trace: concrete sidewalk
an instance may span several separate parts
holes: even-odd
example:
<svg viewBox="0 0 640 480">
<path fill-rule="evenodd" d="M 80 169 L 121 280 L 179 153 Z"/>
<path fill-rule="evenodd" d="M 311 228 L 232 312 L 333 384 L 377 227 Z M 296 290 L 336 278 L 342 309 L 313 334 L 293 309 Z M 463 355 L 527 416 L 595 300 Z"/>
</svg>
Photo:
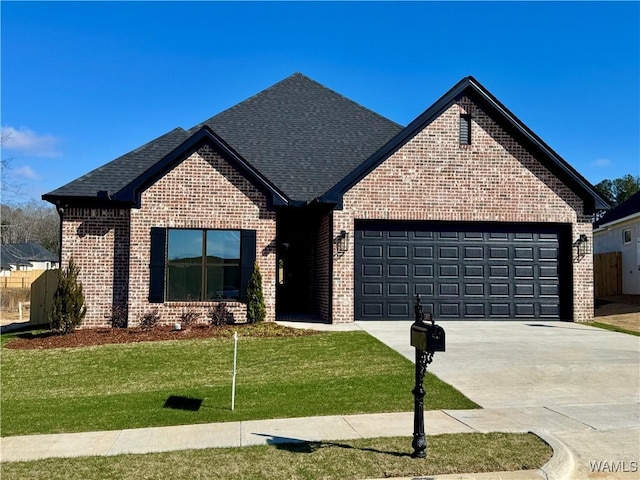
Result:
<svg viewBox="0 0 640 480">
<path fill-rule="evenodd" d="M 363 438 L 397 436 L 411 436 L 413 424 L 413 412 L 390 413 L 282 419 L 148 428 L 113 431 L 8 437 L 0 439 L 1 462 L 27 461 L 48 458 L 137 454 L 192 449 L 234 447 L 288 443 L 304 441 L 327 442 Z M 570 451 L 561 440 L 548 433 L 545 427 L 562 425 L 566 428 L 581 432 L 590 428 L 586 425 L 564 419 L 556 413 L 546 411 L 528 412 L 515 409 L 511 412 L 497 411 L 426 411 L 425 418 L 427 434 L 503 431 L 522 432 L 533 431 L 554 448 L 554 458 L 540 470 L 461 476 L 441 476 L 436 478 L 474 478 L 549 479 L 572 478 L 574 462 Z M 521 419 L 532 413 L 537 425 L 525 426 Z M 408 443 L 407 451 L 412 450 Z"/>
<path fill-rule="evenodd" d="M 390 413 L 282 419 L 148 428 L 98 432 L 7 437 L 0 439 L 1 462 L 26 461 L 47 458 L 136 454 L 192 449 L 251 446 L 310 441 L 331 443 L 336 441 L 363 438 L 395 436 L 410 436 L 413 428 L 413 412 Z M 497 472 L 490 474 L 446 475 L 433 478 L 457 478 L 564 479 L 587 478 L 589 473 L 580 468 L 579 459 L 593 435 L 598 435 L 610 445 L 609 451 L 599 451 L 594 460 L 606 461 L 626 454 L 630 459 L 637 458 L 636 444 L 640 430 L 628 425 L 634 422 L 634 405 L 620 405 L 619 409 L 627 419 L 618 429 L 598 430 L 596 426 L 585 423 L 560 412 L 542 407 L 498 408 L 475 410 L 425 411 L 426 434 L 481 432 L 534 432 L 553 447 L 554 457 L 539 470 L 512 472 Z M 619 475 L 611 478 L 638 478 L 637 471 Z M 621 467 L 633 469 L 632 459 Z"/>
</svg>

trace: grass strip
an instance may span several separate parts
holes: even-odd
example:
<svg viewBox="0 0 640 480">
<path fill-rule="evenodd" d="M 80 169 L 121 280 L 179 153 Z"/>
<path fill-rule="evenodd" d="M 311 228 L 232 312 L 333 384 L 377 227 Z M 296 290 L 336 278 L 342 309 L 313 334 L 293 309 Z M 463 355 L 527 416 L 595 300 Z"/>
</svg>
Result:
<svg viewBox="0 0 640 480">
<path fill-rule="evenodd" d="M 640 332 L 630 330 L 617 326 L 604 323 L 596 322 L 587 322 L 586 324 L 594 327 L 625 334 L 636 336 L 640 336 Z"/>
<path fill-rule="evenodd" d="M 414 406 L 412 395 L 414 368 L 411 362 L 366 333 L 356 331 L 287 338 L 242 338 L 239 342 L 235 412 L 230 409 L 233 354 L 233 340 L 229 338 L 115 344 L 92 347 L 39 350 L 2 349 L 1 404 L 2 436 L 124 429 L 158 426 L 327 415 L 409 411 Z M 465 409 L 479 407 L 452 387 L 429 374 L 425 380 L 425 409 Z M 199 401 L 197 409 L 165 408 L 170 397 L 181 397 Z"/>
<path fill-rule="evenodd" d="M 52 459 L 2 464 L 0 472 L 3 479 L 89 480 L 111 478 L 173 479 L 178 478 L 203 479 L 215 478 L 219 480 L 229 479 L 312 480 L 345 480 L 366 478 L 411 477 L 441 474 L 527 470 L 539 468 L 552 457 L 552 449 L 534 434 L 494 433 L 468 433 L 428 436 L 427 459 L 411 459 L 411 437 L 399 437 L 284 444 L 238 448 L 194 450 L 140 455 L 123 455 L 108 457 L 89 457 L 69 459 Z"/>
</svg>

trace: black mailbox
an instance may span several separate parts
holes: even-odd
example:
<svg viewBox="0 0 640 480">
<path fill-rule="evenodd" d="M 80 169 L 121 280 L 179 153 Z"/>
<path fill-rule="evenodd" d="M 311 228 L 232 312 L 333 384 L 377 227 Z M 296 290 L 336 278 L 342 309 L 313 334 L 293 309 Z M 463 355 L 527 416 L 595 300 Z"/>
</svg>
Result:
<svg viewBox="0 0 640 480">
<path fill-rule="evenodd" d="M 418 323 L 414 323 L 411 328 L 411 345 L 417 349 L 422 351 L 431 353 L 436 352 L 445 352 L 445 331 L 441 326 L 434 324 Z"/>
<path fill-rule="evenodd" d="M 431 362 L 435 352 L 445 352 L 445 332 L 443 328 L 435 323 L 431 314 L 424 312 L 420 296 L 416 295 L 415 322 L 411 327 L 411 344 L 415 349 L 415 386 L 412 392 L 414 396 L 414 431 L 412 445 L 413 449 L 412 458 L 424 458 L 426 454 L 426 439 L 424 425 L 424 400 L 425 392 L 423 382 L 427 367 Z M 431 321 L 428 324 L 425 320 Z"/>
</svg>

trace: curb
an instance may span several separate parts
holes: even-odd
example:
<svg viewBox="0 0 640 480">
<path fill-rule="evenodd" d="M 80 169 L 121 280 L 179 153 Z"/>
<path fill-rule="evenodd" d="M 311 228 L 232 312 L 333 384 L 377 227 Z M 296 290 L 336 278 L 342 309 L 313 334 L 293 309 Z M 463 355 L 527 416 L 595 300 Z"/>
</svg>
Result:
<svg viewBox="0 0 640 480">
<path fill-rule="evenodd" d="M 550 445 L 553 450 L 553 456 L 548 462 L 539 469 L 540 472 L 546 480 L 557 480 L 572 479 L 577 477 L 577 466 L 574 455 L 567 445 L 552 434 L 546 430 L 532 430 L 529 432 L 536 435 Z"/>
</svg>

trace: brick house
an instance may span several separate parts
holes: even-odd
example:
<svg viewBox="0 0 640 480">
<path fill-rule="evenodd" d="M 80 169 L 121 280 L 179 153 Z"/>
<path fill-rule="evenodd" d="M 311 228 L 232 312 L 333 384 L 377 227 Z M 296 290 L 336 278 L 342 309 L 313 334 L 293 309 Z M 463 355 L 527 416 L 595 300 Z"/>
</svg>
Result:
<svg viewBox="0 0 640 480">
<path fill-rule="evenodd" d="M 88 310 L 84 326 L 103 326 L 113 306 L 127 307 L 130 325 L 136 325 L 141 314 L 157 307 L 164 322 L 175 322 L 187 308 L 203 314 L 223 300 L 238 319 L 244 318 L 246 284 L 255 263 L 261 268 L 268 320 L 310 316 L 334 323 L 371 319 L 410 319 L 416 292 L 436 318 L 491 319 L 530 318 L 583 321 L 593 316 L 593 257 L 575 258 L 572 243 L 583 234 L 591 239 L 591 214 L 608 206 L 595 189 L 472 77 L 466 77 L 405 128 L 353 102 L 301 74 L 295 74 L 188 130 L 178 128 L 42 197 L 57 206 L 61 216 L 62 263 L 73 257 L 80 267 Z"/>
</svg>

